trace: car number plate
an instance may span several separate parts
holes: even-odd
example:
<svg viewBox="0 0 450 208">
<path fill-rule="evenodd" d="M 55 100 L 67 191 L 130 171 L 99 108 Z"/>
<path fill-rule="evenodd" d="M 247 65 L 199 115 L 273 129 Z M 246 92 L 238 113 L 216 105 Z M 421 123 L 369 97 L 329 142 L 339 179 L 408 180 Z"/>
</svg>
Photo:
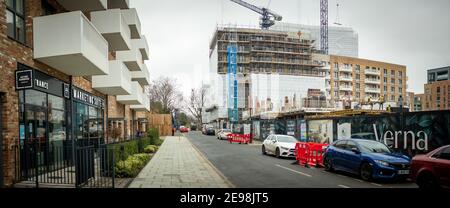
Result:
<svg viewBox="0 0 450 208">
<path fill-rule="evenodd" d="M 403 175 L 409 174 L 411 172 L 408 170 L 400 170 L 399 169 L 398 174 Z"/>
</svg>

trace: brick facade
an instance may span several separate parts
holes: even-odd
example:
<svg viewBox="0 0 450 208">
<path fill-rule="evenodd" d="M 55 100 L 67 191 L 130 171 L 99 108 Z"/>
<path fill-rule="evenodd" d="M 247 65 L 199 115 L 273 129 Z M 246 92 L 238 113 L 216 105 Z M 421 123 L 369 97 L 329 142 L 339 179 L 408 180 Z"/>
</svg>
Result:
<svg viewBox="0 0 450 208">
<path fill-rule="evenodd" d="M 7 36 L 6 11 L 6 7 L 5 0 L 0 0 L 0 95 L 2 95 L 2 124 L 3 128 L 0 131 L 3 137 L 2 146 L 3 164 L 4 181 L 4 186 L 11 186 L 15 175 L 14 168 L 15 164 L 14 145 L 18 143 L 19 133 L 19 104 L 18 93 L 15 89 L 15 73 L 18 63 L 21 63 L 57 78 L 65 82 L 70 83 L 72 77 L 33 59 L 33 17 L 40 16 L 42 12 L 41 5 L 41 0 L 25 0 L 25 9 L 26 43 L 22 44 Z M 132 111 L 129 107 L 116 102 L 115 96 L 107 96 L 93 89 L 91 82 L 89 77 L 73 77 L 72 80 L 73 85 L 108 101 L 105 114 L 110 118 L 115 118 L 120 117 L 128 119 L 127 123 L 129 135 L 131 136 L 131 125 Z M 66 11 L 54 0 L 48 0 L 49 4 L 55 7 L 57 13 Z M 107 123 L 105 118 L 105 138 L 107 138 Z M 114 59 L 115 54 L 111 53 L 109 58 Z M 89 18 L 89 13 L 85 15 Z"/>
<path fill-rule="evenodd" d="M 422 99 L 422 110 L 426 111 L 437 110 L 449 110 L 450 108 L 450 80 L 446 80 L 444 81 L 437 81 L 430 84 L 425 84 L 425 94 L 423 98 Z"/>
</svg>

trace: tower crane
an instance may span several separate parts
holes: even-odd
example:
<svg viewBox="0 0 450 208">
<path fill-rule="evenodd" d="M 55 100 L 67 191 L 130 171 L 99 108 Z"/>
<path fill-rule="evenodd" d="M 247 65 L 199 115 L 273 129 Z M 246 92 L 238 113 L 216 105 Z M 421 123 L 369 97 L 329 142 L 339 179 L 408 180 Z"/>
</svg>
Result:
<svg viewBox="0 0 450 208">
<path fill-rule="evenodd" d="M 246 2 L 241 0 L 229 0 L 253 11 L 262 15 L 260 19 L 260 25 L 261 29 L 267 30 L 268 29 L 275 24 L 275 21 L 280 21 L 282 20 L 282 16 L 277 14 L 269 9 L 264 7 L 259 7 Z"/>
</svg>

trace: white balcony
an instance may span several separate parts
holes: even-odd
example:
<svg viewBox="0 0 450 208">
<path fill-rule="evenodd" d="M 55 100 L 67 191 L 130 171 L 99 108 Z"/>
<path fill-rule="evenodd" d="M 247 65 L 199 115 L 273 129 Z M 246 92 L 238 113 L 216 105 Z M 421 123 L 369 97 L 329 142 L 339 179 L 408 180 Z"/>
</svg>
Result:
<svg viewBox="0 0 450 208">
<path fill-rule="evenodd" d="M 96 27 L 103 36 L 109 43 L 109 51 L 120 51 L 129 50 L 131 47 L 131 39 L 130 41 L 131 34 L 130 29 L 124 18 L 120 9 L 110 9 L 112 10 L 99 11 L 95 12 L 91 12 L 91 21 Z"/>
<path fill-rule="evenodd" d="M 137 81 L 138 82 L 143 86 L 149 85 L 150 81 L 150 78 L 148 69 L 146 65 L 147 64 L 143 64 L 142 66 L 142 70 L 140 71 L 134 71 L 130 72 L 131 76 L 131 80 L 133 81 Z"/>
<path fill-rule="evenodd" d="M 339 70 L 341 72 L 351 72 L 349 73 L 353 72 L 353 71 L 352 67 L 340 67 Z"/>
<path fill-rule="evenodd" d="M 148 96 L 144 93 L 143 96 L 143 103 L 140 105 L 131 105 L 130 108 L 136 111 L 142 111 L 149 112 L 150 110 L 150 101 Z"/>
<path fill-rule="evenodd" d="M 381 80 L 377 79 L 366 79 L 364 80 L 366 84 L 371 84 L 380 85 L 381 84 Z"/>
<path fill-rule="evenodd" d="M 131 80 L 131 76 L 129 71 L 122 61 L 113 60 L 109 62 L 109 75 L 92 76 L 92 87 L 98 91 L 105 94 L 110 95 L 129 95 L 132 93 Z"/>
<path fill-rule="evenodd" d="M 381 89 L 379 88 L 365 88 L 365 92 L 367 93 L 371 93 L 380 94 L 381 93 Z"/>
<path fill-rule="evenodd" d="M 76 76 L 105 75 L 109 73 L 108 62 L 108 43 L 89 20 L 85 17 L 81 11 L 62 13 L 53 15 L 37 17 L 33 18 L 33 33 L 34 55 L 35 59 L 52 67 L 66 74 Z"/>
<path fill-rule="evenodd" d="M 340 76 L 339 79 L 339 81 L 348 82 L 352 82 L 353 80 L 353 78 L 349 76 Z"/>
<path fill-rule="evenodd" d="M 117 102 L 118 102 L 125 105 L 142 105 L 143 103 L 143 90 L 139 83 L 134 81 L 132 82 L 131 83 L 131 94 L 129 95 L 120 95 L 116 96 L 116 98 Z"/>
<path fill-rule="evenodd" d="M 108 9 L 117 9 L 115 8 L 122 9 L 128 9 L 129 7 L 129 0 L 108 0 Z"/>
<path fill-rule="evenodd" d="M 339 89 L 341 91 L 353 91 L 353 87 L 351 86 L 340 86 Z"/>
<path fill-rule="evenodd" d="M 116 59 L 119 60 L 123 61 L 130 71 L 141 71 L 143 67 L 142 68 L 143 63 L 141 51 L 133 47 L 129 50 L 125 51 L 117 51 L 116 54 Z"/>
<path fill-rule="evenodd" d="M 371 69 L 366 69 L 365 72 L 365 74 L 372 75 L 378 75 L 379 76 L 380 75 L 380 71 Z"/>
<path fill-rule="evenodd" d="M 137 39 L 132 39 L 131 41 L 134 48 L 138 48 L 140 50 L 143 60 L 149 60 L 149 48 L 147 40 L 145 36 L 143 35 L 142 34 L 141 38 Z"/>
<path fill-rule="evenodd" d="M 107 9 L 107 4 L 108 4 L 107 0 L 61 0 L 57 0 L 57 2 L 67 10 L 70 11 L 75 11 L 80 10 L 84 12 L 103 10 Z"/>
<path fill-rule="evenodd" d="M 141 24 L 136 9 L 132 8 L 133 9 L 127 9 L 121 10 L 122 13 L 125 18 L 125 20 L 129 26 L 131 31 L 131 38 L 133 39 L 137 39 L 141 38 Z"/>
</svg>

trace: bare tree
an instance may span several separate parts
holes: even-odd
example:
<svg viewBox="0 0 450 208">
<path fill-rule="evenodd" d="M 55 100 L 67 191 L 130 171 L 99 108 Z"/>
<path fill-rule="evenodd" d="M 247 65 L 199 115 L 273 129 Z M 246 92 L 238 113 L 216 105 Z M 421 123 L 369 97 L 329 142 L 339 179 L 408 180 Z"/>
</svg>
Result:
<svg viewBox="0 0 450 208">
<path fill-rule="evenodd" d="M 149 87 L 149 97 L 151 101 L 151 108 L 153 112 L 162 113 L 171 113 L 174 109 L 181 108 L 180 104 L 182 103 L 183 97 L 178 85 L 176 79 L 172 79 L 168 77 L 160 77 L 159 79 L 153 80 Z"/>
<path fill-rule="evenodd" d="M 207 89 L 204 85 L 198 89 L 192 89 L 191 92 L 189 99 L 187 99 L 187 109 L 192 116 L 196 119 L 198 125 L 202 125 L 202 110 L 204 106 L 206 101 L 206 97 Z"/>
</svg>

